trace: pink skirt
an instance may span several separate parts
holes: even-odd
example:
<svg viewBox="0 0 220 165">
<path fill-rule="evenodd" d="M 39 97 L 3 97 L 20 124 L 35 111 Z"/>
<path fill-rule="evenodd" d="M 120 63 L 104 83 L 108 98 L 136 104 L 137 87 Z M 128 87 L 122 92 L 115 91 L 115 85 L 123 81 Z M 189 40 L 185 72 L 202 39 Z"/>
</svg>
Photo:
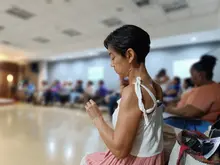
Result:
<svg viewBox="0 0 220 165">
<path fill-rule="evenodd" d="M 117 159 L 109 150 L 107 153 L 103 152 L 99 152 L 88 155 L 82 160 L 81 165 L 164 165 L 164 155 L 163 153 L 150 157 L 137 157 L 130 155 L 127 157 L 123 159 Z"/>
</svg>

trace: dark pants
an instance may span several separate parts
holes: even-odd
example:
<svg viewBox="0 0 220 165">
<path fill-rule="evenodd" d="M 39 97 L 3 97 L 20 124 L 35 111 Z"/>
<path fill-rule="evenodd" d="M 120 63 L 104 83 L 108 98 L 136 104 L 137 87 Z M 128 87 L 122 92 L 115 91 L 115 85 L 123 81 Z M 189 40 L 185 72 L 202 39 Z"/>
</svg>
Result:
<svg viewBox="0 0 220 165">
<path fill-rule="evenodd" d="M 114 110 L 115 110 L 117 106 L 117 102 L 120 97 L 121 96 L 117 94 L 115 95 L 110 97 L 109 100 L 108 109 L 109 107 L 109 112 L 110 116 L 112 116 L 114 112 Z"/>
<path fill-rule="evenodd" d="M 70 95 L 60 95 L 60 100 L 61 104 L 66 104 L 64 103 L 69 102 L 70 98 Z"/>
</svg>

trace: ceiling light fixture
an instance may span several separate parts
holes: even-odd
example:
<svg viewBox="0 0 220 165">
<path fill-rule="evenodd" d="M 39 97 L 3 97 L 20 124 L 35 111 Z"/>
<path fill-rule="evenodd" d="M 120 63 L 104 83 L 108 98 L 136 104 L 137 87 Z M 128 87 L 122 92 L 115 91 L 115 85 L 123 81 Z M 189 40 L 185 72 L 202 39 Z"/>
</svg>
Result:
<svg viewBox="0 0 220 165">
<path fill-rule="evenodd" d="M 192 37 L 191 40 L 191 42 L 194 42 L 198 39 L 196 37 Z"/>
</svg>

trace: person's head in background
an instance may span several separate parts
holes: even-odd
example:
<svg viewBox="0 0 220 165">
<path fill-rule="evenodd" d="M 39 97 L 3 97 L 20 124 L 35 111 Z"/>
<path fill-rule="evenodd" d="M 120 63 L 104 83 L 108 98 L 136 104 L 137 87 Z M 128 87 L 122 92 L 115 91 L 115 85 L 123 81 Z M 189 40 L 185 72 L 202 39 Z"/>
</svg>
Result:
<svg viewBox="0 0 220 165">
<path fill-rule="evenodd" d="M 47 86 L 48 84 L 48 82 L 44 80 L 43 82 L 42 80 L 42 86 Z"/>
<path fill-rule="evenodd" d="M 216 64 L 217 59 L 213 56 L 209 55 L 203 55 L 200 60 L 200 61 L 192 65 L 191 70 L 190 70 L 193 83 L 197 86 L 200 86 L 212 83 L 213 81 L 213 71 Z"/>
<path fill-rule="evenodd" d="M 52 86 L 56 86 L 59 82 L 59 80 L 54 80 L 52 84 Z"/>
<path fill-rule="evenodd" d="M 104 81 L 102 80 L 99 81 L 99 85 L 100 87 L 104 86 Z"/>
<path fill-rule="evenodd" d="M 88 87 L 93 86 L 93 82 L 92 81 L 88 81 L 87 86 Z"/>
<path fill-rule="evenodd" d="M 68 81 L 68 86 L 72 86 L 73 85 L 72 81 Z"/>
<path fill-rule="evenodd" d="M 77 84 L 75 85 L 80 86 L 82 86 L 83 85 L 83 81 L 81 80 L 77 80 Z"/>
<path fill-rule="evenodd" d="M 167 75 L 166 69 L 163 68 L 158 72 L 157 77 L 158 78 L 159 78 L 163 77 Z"/>
<path fill-rule="evenodd" d="M 176 85 L 180 86 L 181 82 L 181 79 L 180 78 L 176 76 L 176 77 L 173 78 L 173 84 Z"/>
<path fill-rule="evenodd" d="M 55 81 L 56 85 L 60 85 L 60 81 L 58 80 Z"/>
<path fill-rule="evenodd" d="M 114 69 L 117 74 L 121 77 L 126 77 L 131 76 L 130 73 L 136 69 L 136 70 L 140 68 L 140 66 L 145 69 L 145 59 L 148 54 L 150 50 L 150 37 L 148 33 L 142 29 L 136 26 L 132 25 L 125 25 L 117 29 L 108 35 L 104 42 L 104 45 L 108 50 L 111 60 L 111 65 Z"/>
<path fill-rule="evenodd" d="M 186 90 L 194 87 L 194 86 L 193 82 L 191 78 L 186 78 L 185 80 L 184 78 L 183 86 L 184 90 Z"/>
<path fill-rule="evenodd" d="M 63 85 L 65 88 L 68 84 L 68 81 L 63 81 Z"/>
</svg>

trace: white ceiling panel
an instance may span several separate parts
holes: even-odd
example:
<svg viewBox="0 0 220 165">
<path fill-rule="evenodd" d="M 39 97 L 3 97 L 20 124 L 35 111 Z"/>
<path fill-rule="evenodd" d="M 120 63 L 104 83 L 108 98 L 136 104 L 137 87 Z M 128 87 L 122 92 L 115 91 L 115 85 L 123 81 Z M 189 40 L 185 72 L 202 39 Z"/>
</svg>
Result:
<svg viewBox="0 0 220 165">
<path fill-rule="evenodd" d="M 69 52 L 82 51 L 88 49 L 104 47 L 103 46 L 102 42 L 109 33 L 120 25 L 109 27 L 103 24 L 103 20 L 112 18 L 120 20 L 124 24 L 134 24 L 143 28 L 149 32 L 152 38 L 152 39 L 194 32 L 198 32 L 216 29 L 220 28 L 220 9 L 219 4 L 220 0 L 187 0 L 187 7 L 183 9 L 176 9 L 168 13 L 164 12 L 163 3 L 170 4 L 175 0 L 152 0 L 150 4 L 140 7 L 135 4 L 133 0 L 113 0 L 109 1 L 97 0 L 1 0 L 0 11 L 0 26 L 4 27 L 0 32 L 0 46 L 3 47 L 0 52 L 7 47 L 13 47 L 13 51 L 17 48 L 20 53 L 21 49 L 25 52 L 32 52 L 43 58 L 47 53 L 56 54 L 63 52 Z M 25 20 L 12 15 L 7 14 L 6 11 L 13 6 L 34 14 L 34 16 Z M 63 30 L 66 30 L 71 29 L 79 32 L 80 35 L 70 37 L 63 34 Z M 38 43 L 32 39 L 36 37 L 43 37 L 50 41 L 46 43 Z M 6 41 L 13 44 L 10 44 L 5 45 L 3 41 Z M 26 57 L 34 55 L 25 53 Z"/>
</svg>

